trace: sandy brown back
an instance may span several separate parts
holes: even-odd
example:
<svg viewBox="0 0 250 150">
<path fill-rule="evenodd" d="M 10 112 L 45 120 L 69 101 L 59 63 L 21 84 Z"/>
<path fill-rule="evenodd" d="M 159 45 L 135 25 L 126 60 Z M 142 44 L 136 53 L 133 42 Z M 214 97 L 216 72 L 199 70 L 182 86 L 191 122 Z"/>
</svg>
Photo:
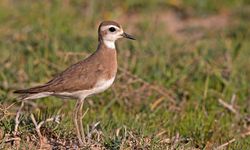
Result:
<svg viewBox="0 0 250 150">
<path fill-rule="evenodd" d="M 84 60 L 77 63 L 71 66 L 44 85 L 39 86 L 28 89 L 20 90 L 15 91 L 15 93 L 24 94 L 24 93 L 33 94 L 43 92 L 53 92 L 57 93 L 64 92 L 72 92 L 82 90 L 88 90 L 93 88 L 98 80 L 107 79 L 107 80 L 115 76 L 117 71 L 117 59 L 116 52 L 114 49 L 110 49 L 105 46 L 105 45 L 100 43 L 96 52 Z"/>
</svg>

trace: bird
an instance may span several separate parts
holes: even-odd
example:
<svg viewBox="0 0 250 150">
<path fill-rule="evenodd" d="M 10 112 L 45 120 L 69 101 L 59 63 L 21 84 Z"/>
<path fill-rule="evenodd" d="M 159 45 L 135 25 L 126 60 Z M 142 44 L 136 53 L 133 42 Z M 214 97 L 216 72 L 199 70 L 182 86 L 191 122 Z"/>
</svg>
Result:
<svg viewBox="0 0 250 150">
<path fill-rule="evenodd" d="M 13 92 L 18 94 L 22 102 L 46 97 L 51 96 L 62 98 L 67 98 L 76 100 L 76 103 L 73 114 L 73 120 L 76 131 L 76 134 L 80 145 L 82 145 L 86 142 L 83 128 L 82 119 L 82 109 L 85 98 L 104 91 L 110 87 L 113 83 L 115 79 L 117 72 L 118 65 L 117 62 L 117 58 L 116 41 L 121 38 L 125 38 L 135 40 L 135 37 L 123 31 L 123 29 L 121 25 L 114 21 L 108 21 L 102 21 L 98 28 L 98 45 L 96 50 L 91 55 L 84 59 L 72 65 L 57 75 L 51 80 L 44 84 L 26 89 L 17 90 Z"/>
</svg>

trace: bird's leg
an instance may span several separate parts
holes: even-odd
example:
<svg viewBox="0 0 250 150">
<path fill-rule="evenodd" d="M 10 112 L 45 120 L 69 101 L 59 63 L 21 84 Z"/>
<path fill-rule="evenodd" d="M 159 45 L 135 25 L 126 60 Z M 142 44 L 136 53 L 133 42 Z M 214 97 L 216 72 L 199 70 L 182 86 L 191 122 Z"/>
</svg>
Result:
<svg viewBox="0 0 250 150">
<path fill-rule="evenodd" d="M 79 144 L 82 145 L 83 145 L 83 142 L 81 138 L 81 134 L 79 129 L 78 118 L 79 120 L 78 115 L 78 113 L 80 106 L 81 101 L 79 100 L 78 100 L 75 107 L 73 115 L 74 121 L 75 126 L 78 140 L 79 140 Z"/>
<path fill-rule="evenodd" d="M 85 140 L 84 128 L 83 127 L 82 118 L 83 114 L 82 109 L 84 101 L 84 99 L 83 99 L 81 100 L 80 101 L 80 106 L 78 112 L 79 125 L 82 138 L 82 140 L 85 144 L 86 141 Z"/>
<path fill-rule="evenodd" d="M 18 132 L 18 127 L 20 122 L 19 118 L 20 119 L 21 112 L 24 105 L 24 101 L 21 101 L 21 105 L 18 110 L 16 114 L 15 122 L 14 135 L 15 136 L 16 136 Z"/>
</svg>

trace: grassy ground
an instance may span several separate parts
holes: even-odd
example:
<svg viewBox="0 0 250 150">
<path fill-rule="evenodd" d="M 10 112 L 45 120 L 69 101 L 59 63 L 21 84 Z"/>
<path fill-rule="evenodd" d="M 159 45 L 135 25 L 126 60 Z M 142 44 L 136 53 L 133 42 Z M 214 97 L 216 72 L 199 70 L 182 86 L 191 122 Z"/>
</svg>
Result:
<svg viewBox="0 0 250 150">
<path fill-rule="evenodd" d="M 203 0 L 197 1 L 193 0 L 147 1 L 140 1 L 126 0 L 122 2 L 100 1 L 86 1 L 74 0 L 34 2 L 30 0 L 20 1 L 12 1 L 2 0 L 0 4 L 0 115 L 0 149 L 18 146 L 33 149 L 40 147 L 42 142 L 37 145 L 38 137 L 34 125 L 29 115 L 34 113 L 35 119 L 39 122 L 58 114 L 63 115 L 59 124 L 51 122 L 44 124 L 41 129 L 42 134 L 50 144 L 45 146 L 55 147 L 76 146 L 75 134 L 71 117 L 75 102 L 70 100 L 62 100 L 52 97 L 41 99 L 25 106 L 25 112 L 22 116 L 19 130 L 20 144 L 14 145 L 10 142 L 15 123 L 14 124 L 15 113 L 20 104 L 16 100 L 13 90 L 32 86 L 47 82 L 52 76 L 61 71 L 71 64 L 84 58 L 95 50 L 97 43 L 97 26 L 103 19 L 116 20 L 121 23 L 126 31 L 136 36 L 138 40 L 133 42 L 124 40 L 118 41 L 119 72 L 114 85 L 108 91 L 90 98 L 85 103 L 84 110 L 88 110 L 84 119 L 85 129 L 92 140 L 90 146 L 95 146 L 110 149 L 213 149 L 225 143 L 229 145 L 222 148 L 235 149 L 250 149 L 250 91 L 250 41 L 250 4 L 247 0 L 224 0 L 218 1 Z M 224 103 L 229 104 L 229 109 Z"/>
</svg>

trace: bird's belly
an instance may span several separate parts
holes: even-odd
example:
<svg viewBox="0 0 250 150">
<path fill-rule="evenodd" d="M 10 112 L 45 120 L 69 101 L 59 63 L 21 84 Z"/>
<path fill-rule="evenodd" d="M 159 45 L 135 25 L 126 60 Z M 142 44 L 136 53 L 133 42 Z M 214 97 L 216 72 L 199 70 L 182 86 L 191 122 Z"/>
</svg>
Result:
<svg viewBox="0 0 250 150">
<path fill-rule="evenodd" d="M 115 77 L 110 78 L 112 79 L 105 80 L 101 80 L 98 82 L 96 84 L 93 89 L 89 90 L 91 94 L 94 94 L 102 92 L 109 88 L 113 83 L 115 78 Z"/>
<path fill-rule="evenodd" d="M 79 99 L 83 99 L 91 95 L 99 93 L 104 91 L 110 87 L 114 81 L 115 77 L 112 78 L 107 80 L 101 80 L 97 82 L 95 86 L 91 89 L 85 90 L 81 90 L 73 92 L 65 92 L 54 94 L 55 96 L 64 97 L 74 98 Z"/>
</svg>

